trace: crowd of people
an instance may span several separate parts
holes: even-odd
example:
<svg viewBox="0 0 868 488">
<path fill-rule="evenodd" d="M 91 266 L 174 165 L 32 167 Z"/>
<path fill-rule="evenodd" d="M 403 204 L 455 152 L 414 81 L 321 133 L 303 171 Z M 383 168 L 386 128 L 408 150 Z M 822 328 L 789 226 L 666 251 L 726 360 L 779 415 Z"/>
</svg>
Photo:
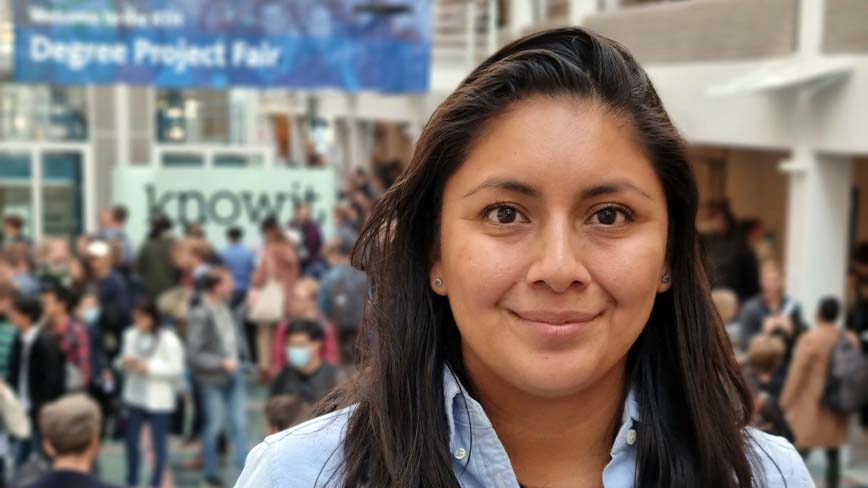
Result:
<svg viewBox="0 0 868 488">
<path fill-rule="evenodd" d="M 5 216 L 0 268 L 0 396 L 2 417 L 0 479 L 11 486 L 54 486 L 69 481 L 74 486 L 103 487 L 97 455 L 102 439 L 123 440 L 126 453 L 126 486 L 164 486 L 169 482 L 169 437 L 180 436 L 189 445 L 200 445 L 200 453 L 182 467 L 201 470 L 206 487 L 232 485 L 221 473 L 220 456 L 230 453 L 233 470 L 240 473 L 249 448 L 247 399 L 249 383 L 258 382 L 268 392 L 265 412 L 269 431 L 276 432 L 308 418 L 315 403 L 351 374 L 360 354 L 356 343 L 369 288 L 365 274 L 350 265 L 350 255 L 361 227 L 389 183 L 389 176 L 371 176 L 358 170 L 347 178 L 334 211 L 335 238 L 326 242 L 321 226 L 306 202 L 297 202 L 291 222 L 281 222 L 274 214 L 260 222 L 261 236 L 246 236 L 239 226 L 226 230 L 226 246 L 217 249 L 199 224 L 176 225 L 165 215 L 154 216 L 147 237 L 136 247 L 126 232 L 127 209 L 119 205 L 101 212 L 99 231 L 69 241 L 55 238 L 34 244 L 26 237 L 22 218 Z M 152 472 L 143 474 L 146 458 L 151 460 Z"/>
<path fill-rule="evenodd" d="M 803 317 L 801 305 L 784 291 L 784 272 L 775 256 L 773 244 L 758 221 L 737 222 L 727 202 L 712 202 L 708 207 L 707 219 L 701 224 L 713 288 L 713 297 L 723 320 L 727 323 L 733 345 L 754 395 L 754 426 L 766 432 L 787 438 L 805 458 L 814 450 L 824 450 L 826 458 L 826 487 L 838 488 L 841 477 L 841 448 L 848 442 L 851 414 L 859 413 L 863 427 L 868 428 L 868 292 L 868 242 L 856 246 L 852 253 L 847 310 L 842 297 L 826 296 L 818 303 L 816 315 L 810 323 Z M 841 395 L 850 396 L 852 400 L 841 401 Z"/>
<path fill-rule="evenodd" d="M 4 218 L 0 273 L 0 392 L 2 477 L 10 486 L 110 486 L 98 480 L 100 443 L 107 438 L 123 440 L 126 453 L 126 486 L 163 486 L 169 476 L 169 437 L 175 434 L 201 450 L 185 467 L 200 470 L 207 486 L 227 486 L 220 469 L 220 456 L 231 452 L 232 467 L 240 473 L 248 450 L 247 396 L 249 382 L 259 382 L 267 392 L 266 417 L 268 433 L 277 432 L 310 418 L 315 404 L 351 375 L 363 352 L 366 337 L 358 337 L 369 292 L 366 275 L 351 265 L 350 256 L 362 226 L 391 181 L 357 172 L 347 178 L 334 213 L 334 239 L 327 241 L 308 204 L 299 202 L 289 223 L 270 216 L 261 221 L 259 240 L 245 235 L 240 227 L 227 229 L 225 247 L 215 248 L 199 224 L 176 225 L 164 214 L 153 217 L 150 231 L 137 250 L 125 230 L 127 210 L 121 205 L 102 212 L 98 232 L 67 241 L 61 239 L 32 243 L 22 231 L 24 222 L 15 215 Z M 863 425 L 868 426 L 866 402 L 835 403 L 831 370 L 850 347 L 864 357 L 868 341 L 868 243 L 853 251 L 851 309 L 832 296 L 821 301 L 813 325 L 803 318 L 800 305 L 785 293 L 782 271 L 758 221 L 738 224 L 725 202 L 709 204 L 707 219 L 700 223 L 715 299 L 755 398 L 754 426 L 790 440 L 805 456 L 813 449 L 825 449 L 829 467 L 826 486 L 837 487 L 840 477 L 840 448 L 847 441 L 850 414 L 861 409 Z M 850 331 L 844 333 L 836 325 L 844 312 Z M 151 459 L 152 472 L 144 474 L 144 459 Z"/>
</svg>

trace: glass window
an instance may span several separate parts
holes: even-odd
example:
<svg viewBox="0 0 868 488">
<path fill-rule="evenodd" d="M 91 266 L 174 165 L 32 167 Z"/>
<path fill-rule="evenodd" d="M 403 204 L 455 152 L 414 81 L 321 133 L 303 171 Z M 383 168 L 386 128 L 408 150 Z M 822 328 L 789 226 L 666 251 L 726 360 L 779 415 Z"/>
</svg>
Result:
<svg viewBox="0 0 868 488">
<path fill-rule="evenodd" d="M 178 153 L 172 152 L 163 154 L 161 164 L 165 167 L 199 167 L 204 166 L 204 156 L 200 154 L 190 153 Z"/>
<path fill-rule="evenodd" d="M 263 166 L 262 157 L 255 155 L 214 155 L 214 166 L 219 167 L 242 167 Z"/>
<path fill-rule="evenodd" d="M 27 140 L 40 139 L 52 141 L 79 141 L 87 139 L 86 94 L 84 87 L 54 87 L 0 83 L 0 140 Z"/>
<path fill-rule="evenodd" d="M 23 152 L 12 152 L 0 151 L 0 216 L 16 215 L 24 220 L 24 235 L 33 236 L 32 220 L 31 179 L 31 159 L 29 153 Z"/>
<path fill-rule="evenodd" d="M 82 187 L 82 154 L 77 152 L 44 152 L 42 160 L 43 174 L 42 207 L 44 234 L 48 236 L 65 237 L 82 233 L 83 214 Z"/>
</svg>

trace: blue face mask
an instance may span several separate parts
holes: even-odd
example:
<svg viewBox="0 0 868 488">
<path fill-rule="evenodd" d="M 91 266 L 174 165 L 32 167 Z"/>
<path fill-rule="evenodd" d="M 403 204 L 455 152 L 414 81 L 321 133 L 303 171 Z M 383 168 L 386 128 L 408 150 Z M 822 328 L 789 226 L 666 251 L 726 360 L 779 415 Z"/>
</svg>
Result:
<svg viewBox="0 0 868 488">
<path fill-rule="evenodd" d="M 295 368 L 300 369 L 306 366 L 310 361 L 312 357 L 312 354 L 309 348 L 296 346 L 287 346 L 287 357 L 290 365 Z"/>
<path fill-rule="evenodd" d="M 95 307 L 85 310 L 82 314 L 82 318 L 86 324 L 86 325 L 91 326 L 95 324 L 99 318 L 101 311 L 99 307 Z"/>
</svg>

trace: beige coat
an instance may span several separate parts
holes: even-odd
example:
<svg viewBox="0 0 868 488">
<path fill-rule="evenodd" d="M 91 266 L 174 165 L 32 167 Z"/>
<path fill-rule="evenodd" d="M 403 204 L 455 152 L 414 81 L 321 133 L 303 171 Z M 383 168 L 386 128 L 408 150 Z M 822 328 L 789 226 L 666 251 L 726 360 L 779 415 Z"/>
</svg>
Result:
<svg viewBox="0 0 868 488">
<path fill-rule="evenodd" d="M 295 295 L 295 286 L 300 274 L 299 263 L 292 245 L 287 242 L 268 243 L 264 248 L 257 267 L 252 278 L 252 286 L 257 287 L 263 286 L 270 279 L 274 279 L 280 282 L 283 287 L 285 296 L 285 315 L 289 314 L 290 307 Z"/>
<path fill-rule="evenodd" d="M 834 326 L 818 326 L 802 335 L 797 342 L 786 382 L 781 395 L 780 404 L 786 415 L 795 436 L 795 444 L 797 448 L 839 447 L 846 443 L 848 435 L 848 415 L 836 413 L 821 405 L 821 399 L 825 387 L 829 358 L 841 331 Z"/>
</svg>

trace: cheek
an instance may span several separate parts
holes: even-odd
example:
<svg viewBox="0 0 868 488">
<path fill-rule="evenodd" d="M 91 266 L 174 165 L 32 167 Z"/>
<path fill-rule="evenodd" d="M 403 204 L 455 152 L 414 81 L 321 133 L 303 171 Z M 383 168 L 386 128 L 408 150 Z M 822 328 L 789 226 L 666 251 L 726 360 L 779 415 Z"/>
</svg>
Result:
<svg viewBox="0 0 868 488">
<path fill-rule="evenodd" d="M 460 325 L 465 314 L 470 315 L 481 313 L 487 308 L 491 310 L 505 293 L 522 279 L 523 272 L 522 251 L 515 246 L 503 243 L 484 235 L 456 229 L 452 235 L 461 235 L 462 239 L 442 243 L 441 248 L 441 260 L 443 268 L 443 278 L 446 283 L 455 318 Z"/>
</svg>

